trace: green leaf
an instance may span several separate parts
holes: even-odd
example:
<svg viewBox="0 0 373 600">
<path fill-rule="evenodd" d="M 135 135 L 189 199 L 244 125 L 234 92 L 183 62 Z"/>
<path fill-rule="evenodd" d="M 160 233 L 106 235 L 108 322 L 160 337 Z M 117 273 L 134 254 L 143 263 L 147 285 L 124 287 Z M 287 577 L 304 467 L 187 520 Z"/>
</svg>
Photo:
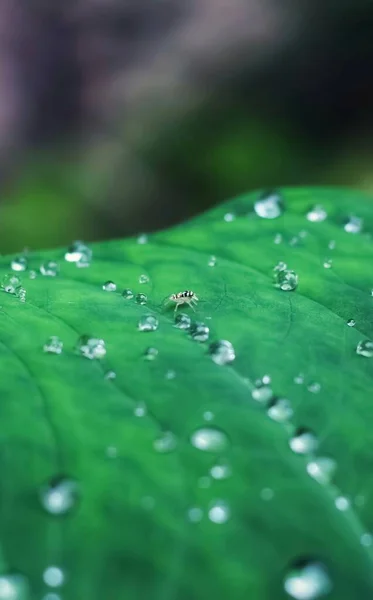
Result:
<svg viewBox="0 0 373 600">
<path fill-rule="evenodd" d="M 347 600 L 373 598 L 373 510 L 372 358 L 355 353 L 359 341 L 373 339 L 372 303 L 373 217 L 370 199 L 354 191 L 327 189 L 287 189 L 282 192 L 284 207 L 273 219 L 261 218 L 253 209 L 259 193 L 239 197 L 190 222 L 148 237 L 94 244 L 92 264 L 84 269 L 64 260 L 65 249 L 28 255 L 28 270 L 17 273 L 27 294 L 24 303 L 19 289 L 1 294 L 0 511 L 1 565 L 0 598 L 27 598 L 39 598 L 55 590 L 66 600 L 189 600 L 222 599 L 280 600 L 290 598 Z M 200 300 L 195 312 L 186 304 L 177 310 L 210 328 L 209 341 L 196 341 L 188 330 L 175 327 L 174 303 L 164 304 L 166 297 L 186 289 L 193 290 Z M 273 269 L 281 260 L 300 277 L 296 290 L 286 292 L 273 284 Z M 84 334 L 105 342 L 94 350 L 102 357 L 90 360 L 77 350 L 78 338 Z M 322 221 L 311 222 L 305 215 L 315 205 L 322 205 L 328 216 Z M 351 215 L 363 218 L 362 232 L 348 233 L 344 225 Z M 42 351 L 51 335 L 64 342 L 61 354 Z M 1 258 L 1 277 L 11 274 L 11 258 Z M 148 314 L 153 331 L 140 331 L 137 324 Z M 103 291 L 105 281 L 115 281 L 118 291 Z M 135 301 L 139 292 L 148 295 L 146 305 Z M 45 262 L 58 261 L 61 271 L 53 277 L 54 266 Z M 233 348 L 216 346 L 220 339 L 232 343 Z M 135 297 L 122 297 L 123 288 L 132 290 Z M 7 277 L 4 285 L 17 288 Z"/>
</svg>

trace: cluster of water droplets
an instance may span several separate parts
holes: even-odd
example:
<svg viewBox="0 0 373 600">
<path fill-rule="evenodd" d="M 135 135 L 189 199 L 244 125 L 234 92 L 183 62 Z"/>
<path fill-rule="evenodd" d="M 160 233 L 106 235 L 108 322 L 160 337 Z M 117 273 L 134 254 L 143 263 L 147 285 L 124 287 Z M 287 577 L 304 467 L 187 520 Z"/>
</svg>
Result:
<svg viewBox="0 0 373 600">
<path fill-rule="evenodd" d="M 9 294 L 13 295 L 18 298 L 21 302 L 25 302 L 26 298 L 26 290 L 21 284 L 21 280 L 17 275 L 13 274 L 8 274 L 3 277 L 1 284 L 1 289 L 5 292 Z"/>
</svg>

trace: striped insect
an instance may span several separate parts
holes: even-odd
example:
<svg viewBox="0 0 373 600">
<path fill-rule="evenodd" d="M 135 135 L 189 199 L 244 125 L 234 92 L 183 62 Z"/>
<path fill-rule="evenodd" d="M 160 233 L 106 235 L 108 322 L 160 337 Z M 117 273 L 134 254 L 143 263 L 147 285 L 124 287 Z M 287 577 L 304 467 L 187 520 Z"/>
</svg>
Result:
<svg viewBox="0 0 373 600">
<path fill-rule="evenodd" d="M 186 304 L 194 309 L 193 303 L 196 305 L 199 299 L 193 291 L 189 290 L 185 290 L 185 291 L 170 295 L 165 303 L 167 304 L 171 302 L 175 303 L 175 313 L 180 305 Z"/>
</svg>

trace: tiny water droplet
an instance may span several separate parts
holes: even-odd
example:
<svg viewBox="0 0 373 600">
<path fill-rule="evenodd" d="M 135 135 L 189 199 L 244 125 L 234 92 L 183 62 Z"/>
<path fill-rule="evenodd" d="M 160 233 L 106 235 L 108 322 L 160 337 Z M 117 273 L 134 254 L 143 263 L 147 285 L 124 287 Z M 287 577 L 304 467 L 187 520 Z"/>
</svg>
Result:
<svg viewBox="0 0 373 600">
<path fill-rule="evenodd" d="M 60 587 L 64 582 L 65 577 L 63 572 L 60 567 L 54 566 L 49 566 L 44 570 L 43 577 L 44 583 L 50 587 Z"/>
<path fill-rule="evenodd" d="M 306 560 L 308 561 L 299 561 L 291 568 L 284 581 L 284 589 L 290 596 L 296 600 L 315 600 L 329 593 L 332 589 L 332 585 L 330 577 L 324 565 L 318 562 Z"/>
<path fill-rule="evenodd" d="M 318 441 L 315 435 L 312 431 L 305 428 L 300 428 L 290 440 L 289 444 L 291 449 L 296 453 L 301 454 L 308 454 L 313 452 L 317 449 L 318 445 Z"/>
<path fill-rule="evenodd" d="M 104 340 L 92 337 L 88 335 L 82 335 L 79 339 L 77 345 L 77 349 L 81 355 L 89 359 L 99 359 L 103 358 L 106 354 L 106 349 Z"/>
<path fill-rule="evenodd" d="M 44 276 L 51 277 L 55 277 L 59 272 L 59 267 L 58 263 L 52 260 L 51 260 L 44 262 L 40 267 L 40 273 Z"/>
<path fill-rule="evenodd" d="M 165 377 L 167 380 L 171 380 L 176 378 L 176 373 L 175 371 L 170 369 L 166 372 Z"/>
<path fill-rule="evenodd" d="M 148 238 L 147 234 L 140 234 L 137 238 L 137 243 L 141 245 L 147 244 L 148 242 Z"/>
<path fill-rule="evenodd" d="M 282 398 L 278 398 L 273 400 L 270 406 L 267 411 L 268 416 L 272 419 L 278 422 L 284 422 L 289 420 L 293 415 L 293 410 L 289 400 Z"/>
<path fill-rule="evenodd" d="M 222 500 L 216 500 L 211 504 L 208 512 L 208 516 L 210 520 L 214 523 L 219 524 L 224 524 L 229 520 L 230 516 L 230 510 L 229 506 L 226 501 Z"/>
<path fill-rule="evenodd" d="M 29 273 L 29 279 L 35 279 L 37 276 L 37 272 L 34 270 L 30 270 Z"/>
<path fill-rule="evenodd" d="M 185 330 L 189 329 L 191 325 L 191 320 L 190 316 L 184 313 L 180 313 L 175 315 L 175 322 L 174 326 L 177 328 Z"/>
<path fill-rule="evenodd" d="M 175 435 L 171 431 L 165 432 L 159 437 L 154 441 L 153 446 L 156 451 L 160 453 L 167 453 L 172 451 L 176 448 L 177 442 Z"/>
<path fill-rule="evenodd" d="M 127 300 L 129 300 L 133 299 L 134 295 L 133 291 L 129 289 L 124 289 L 122 293 L 122 297 Z"/>
<path fill-rule="evenodd" d="M 157 330 L 158 328 L 159 322 L 156 316 L 149 314 L 141 317 L 138 322 L 138 330 L 144 332 L 152 332 Z"/>
<path fill-rule="evenodd" d="M 300 241 L 298 236 L 293 236 L 289 241 L 289 245 L 292 246 L 297 246 L 299 244 L 299 240 Z"/>
<path fill-rule="evenodd" d="M 107 380 L 114 380 L 116 377 L 116 375 L 115 371 L 111 370 L 110 370 L 106 372 L 104 378 Z"/>
<path fill-rule="evenodd" d="M 294 291 L 297 287 L 299 282 L 299 278 L 295 271 L 288 269 L 286 264 L 284 262 L 280 262 L 273 268 L 274 284 L 275 286 L 283 291 Z"/>
<path fill-rule="evenodd" d="M 63 515 L 70 511 L 77 503 L 79 489 L 76 480 L 60 477 L 51 480 L 48 484 L 42 486 L 40 493 L 40 500 L 43 507 L 49 514 L 56 515 Z"/>
<path fill-rule="evenodd" d="M 203 476 L 205 477 L 200 477 L 198 480 L 198 487 L 202 489 L 206 489 L 210 487 L 212 482 L 211 483 L 211 478 L 207 476 Z"/>
<path fill-rule="evenodd" d="M 108 446 L 106 449 L 106 456 L 109 458 L 116 458 L 118 455 L 118 449 L 114 446 Z"/>
<path fill-rule="evenodd" d="M 350 327 L 354 327 L 356 325 L 356 321 L 354 319 L 350 319 L 347 321 L 347 325 Z"/>
<path fill-rule="evenodd" d="M 141 274 L 139 277 L 139 283 L 141 284 L 145 284 L 149 283 L 150 279 L 146 274 Z"/>
<path fill-rule="evenodd" d="M 304 382 L 304 374 L 302 373 L 300 373 L 294 377 L 294 383 L 296 383 L 298 385 L 302 385 Z"/>
<path fill-rule="evenodd" d="M 17 291 L 17 289 L 20 285 L 21 282 L 19 277 L 15 275 L 11 274 L 8 274 L 3 277 L 1 285 L 1 289 L 7 293 L 11 294 L 16 295 Z"/>
<path fill-rule="evenodd" d="M 187 513 L 187 517 L 189 521 L 193 523 L 197 523 L 201 521 L 203 517 L 203 512 L 201 508 L 197 507 L 192 507 L 188 509 Z"/>
<path fill-rule="evenodd" d="M 25 576 L 17 573 L 11 573 L 7 574 L 0 574 L 0 600 L 28 600 L 29 596 L 29 586 L 28 581 Z"/>
<path fill-rule="evenodd" d="M 224 220 L 227 222 L 232 222 L 236 217 L 234 213 L 231 213 L 229 212 L 224 215 Z"/>
<path fill-rule="evenodd" d="M 25 302 L 26 300 L 26 293 L 27 293 L 25 288 L 21 286 L 18 286 L 16 290 L 16 294 L 19 299 L 21 302 Z"/>
<path fill-rule="evenodd" d="M 277 233 L 274 238 L 274 244 L 278 245 L 282 243 L 283 239 L 283 238 L 282 234 L 278 233 Z"/>
<path fill-rule="evenodd" d="M 312 393 L 315 394 L 319 393 L 321 389 L 321 384 L 317 382 L 312 382 L 307 386 L 307 390 Z"/>
<path fill-rule="evenodd" d="M 84 268 L 89 266 L 92 259 L 92 250 L 85 244 L 81 241 L 74 241 L 69 247 L 64 257 L 67 262 L 75 263 L 77 267 Z"/>
<path fill-rule="evenodd" d="M 147 408 L 145 403 L 143 402 L 138 402 L 134 409 L 134 415 L 137 417 L 144 417 L 147 413 Z"/>
<path fill-rule="evenodd" d="M 349 499 L 343 496 L 340 496 L 335 499 L 335 504 L 337 509 L 343 512 L 344 511 L 348 510 L 350 507 L 350 503 Z"/>
<path fill-rule="evenodd" d="M 364 357 L 371 358 L 373 357 L 373 341 L 369 340 L 364 340 L 359 342 L 356 349 L 356 353 Z"/>
<path fill-rule="evenodd" d="M 362 218 L 355 216 L 350 216 L 349 218 L 344 225 L 344 229 L 346 232 L 356 234 L 361 232 L 363 227 L 363 222 Z"/>
<path fill-rule="evenodd" d="M 208 340 L 209 336 L 209 327 L 203 323 L 201 322 L 196 322 L 191 325 L 190 330 L 191 335 L 193 339 L 194 340 L 200 342 L 204 342 Z"/>
<path fill-rule="evenodd" d="M 117 288 L 116 284 L 112 281 L 106 281 L 103 285 L 102 287 L 104 291 L 113 292 L 115 292 Z"/>
<path fill-rule="evenodd" d="M 255 387 L 252 391 L 252 398 L 257 401 L 261 403 L 266 403 L 270 400 L 271 400 L 273 396 L 273 392 L 272 388 L 267 385 L 265 385 L 260 381 L 259 380 L 257 387 Z"/>
<path fill-rule="evenodd" d="M 226 462 L 220 461 L 220 462 L 212 466 L 210 470 L 210 475 L 216 480 L 223 480 L 228 478 L 231 476 L 232 472 L 230 465 Z"/>
<path fill-rule="evenodd" d="M 145 496 L 141 498 L 141 505 L 143 509 L 149 511 L 154 509 L 156 503 L 154 497 L 150 496 Z"/>
<path fill-rule="evenodd" d="M 272 500 L 274 496 L 274 492 L 273 489 L 269 488 L 263 488 L 260 493 L 260 496 L 263 501 L 268 501 Z"/>
<path fill-rule="evenodd" d="M 11 262 L 11 269 L 14 271 L 18 272 L 22 272 L 26 270 L 28 265 L 28 262 L 26 257 L 22 256 L 18 256 L 14 258 L 13 258 Z"/>
<path fill-rule="evenodd" d="M 215 453 L 217 452 L 221 452 L 227 448 L 228 444 L 228 438 L 225 432 L 219 429 L 211 427 L 204 427 L 196 430 L 192 435 L 190 439 L 192 445 L 197 449 L 203 451 Z"/>
<path fill-rule="evenodd" d="M 336 246 L 336 244 L 335 240 L 330 240 L 328 244 L 328 248 L 331 250 L 334 250 Z"/>
<path fill-rule="evenodd" d="M 373 542 L 373 538 L 372 534 L 368 533 L 365 533 L 361 535 L 360 540 L 361 545 L 365 547 L 369 547 L 372 546 Z"/>
<path fill-rule="evenodd" d="M 61 596 L 59 594 L 55 593 L 47 593 L 46 595 L 42 597 L 42 600 L 61 600 Z"/>
<path fill-rule="evenodd" d="M 142 293 L 138 293 L 135 298 L 137 304 L 144 305 L 146 304 L 148 299 L 146 294 Z"/>
<path fill-rule="evenodd" d="M 151 361 L 155 360 L 158 355 L 158 349 L 153 347 L 150 347 L 145 350 L 144 355 L 143 355 L 145 359 Z"/>
<path fill-rule="evenodd" d="M 213 267 L 217 266 L 216 265 L 217 260 L 215 256 L 211 256 L 208 262 L 208 266 Z"/>
<path fill-rule="evenodd" d="M 320 222 L 324 221 L 327 217 L 328 216 L 326 210 L 320 205 L 315 205 L 314 207 L 310 209 L 306 216 L 308 221 L 313 222 Z"/>
<path fill-rule="evenodd" d="M 213 361 L 219 365 L 224 365 L 229 364 L 235 360 L 235 351 L 233 346 L 230 341 L 224 340 L 219 340 L 219 341 L 211 343 L 209 347 L 209 352 Z"/>
<path fill-rule="evenodd" d="M 215 417 L 213 412 L 209 411 L 205 411 L 203 415 L 204 420 L 207 421 L 212 421 L 214 418 Z"/>
<path fill-rule="evenodd" d="M 319 483 L 323 485 L 326 485 L 330 483 L 333 477 L 336 470 L 336 464 L 335 460 L 329 457 L 319 457 L 314 459 L 307 464 L 307 473 L 312 477 Z"/>
<path fill-rule="evenodd" d="M 261 382 L 265 385 L 267 385 L 271 383 L 271 376 L 266 374 L 265 376 L 264 374 L 261 380 Z"/>
<path fill-rule="evenodd" d="M 255 212 L 259 217 L 267 219 L 274 219 L 279 217 L 283 213 L 284 207 L 282 198 L 278 192 L 273 191 L 262 193 L 258 200 L 255 202 L 254 207 Z"/>
<path fill-rule="evenodd" d="M 325 259 L 324 263 L 323 264 L 324 268 L 329 269 L 332 267 L 332 259 Z"/>
<path fill-rule="evenodd" d="M 58 336 L 51 336 L 44 345 L 43 348 L 44 352 L 49 353 L 57 354 L 61 354 L 63 350 L 63 343 Z"/>
</svg>

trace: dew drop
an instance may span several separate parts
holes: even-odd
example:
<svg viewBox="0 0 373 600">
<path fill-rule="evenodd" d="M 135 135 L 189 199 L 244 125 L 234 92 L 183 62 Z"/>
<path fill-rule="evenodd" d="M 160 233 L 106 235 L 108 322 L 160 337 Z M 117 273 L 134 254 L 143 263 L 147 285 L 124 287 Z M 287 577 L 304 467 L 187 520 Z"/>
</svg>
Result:
<svg viewBox="0 0 373 600">
<path fill-rule="evenodd" d="M 306 216 L 308 221 L 313 222 L 320 222 L 324 221 L 327 217 L 328 216 L 326 210 L 320 205 L 315 205 L 314 207 L 310 209 Z"/>
<path fill-rule="evenodd" d="M 67 262 L 75 263 L 77 267 L 84 268 L 89 266 L 92 259 L 92 250 L 85 244 L 81 241 L 74 241 L 69 247 L 64 257 Z"/>
<path fill-rule="evenodd" d="M 109 458 L 113 458 L 111 459 L 117 458 L 118 454 L 118 449 L 114 446 L 108 446 L 106 449 L 106 456 Z"/>
<path fill-rule="evenodd" d="M 37 276 L 37 272 L 34 270 L 30 270 L 29 273 L 29 278 L 31 279 L 35 279 Z"/>
<path fill-rule="evenodd" d="M 315 394 L 319 393 L 321 389 L 321 384 L 317 382 L 312 382 L 307 386 L 307 390 L 312 393 Z"/>
<path fill-rule="evenodd" d="M 151 361 L 155 360 L 158 355 L 158 349 L 153 347 L 150 347 L 145 350 L 144 355 L 143 355 L 145 359 Z"/>
<path fill-rule="evenodd" d="M 234 221 L 236 217 L 234 213 L 231 213 L 229 212 L 224 215 L 224 221 L 229 222 L 230 222 Z"/>
<path fill-rule="evenodd" d="M 304 382 L 304 374 L 302 373 L 300 373 L 294 377 L 294 383 L 298 385 L 302 385 Z"/>
<path fill-rule="evenodd" d="M 138 330 L 144 332 L 152 332 L 157 330 L 158 328 L 159 322 L 156 316 L 149 314 L 141 317 L 138 322 Z"/>
<path fill-rule="evenodd" d="M 77 503 L 79 490 L 77 482 L 75 480 L 62 477 L 53 479 L 52 481 L 41 488 L 40 495 L 40 500 L 43 507 L 49 514 L 56 515 L 63 515 L 70 511 Z"/>
<path fill-rule="evenodd" d="M 190 507 L 187 512 L 187 517 L 189 521 L 193 523 L 197 523 L 201 521 L 203 517 L 203 512 L 201 508 L 197 507 Z"/>
<path fill-rule="evenodd" d="M 368 533 L 365 533 L 361 535 L 360 540 L 361 545 L 365 547 L 369 547 L 372 546 L 373 542 L 373 538 L 372 534 Z"/>
<path fill-rule="evenodd" d="M 319 457 L 314 459 L 307 464 L 307 473 L 319 483 L 325 485 L 330 483 L 334 475 L 336 468 L 336 464 L 335 460 L 329 457 Z"/>
<path fill-rule="evenodd" d="M 340 496 L 335 499 L 335 504 L 337 509 L 343 512 L 349 509 L 350 507 L 350 502 L 347 497 L 341 496 Z"/>
<path fill-rule="evenodd" d="M 210 487 L 211 485 L 211 478 L 207 476 L 203 476 L 205 477 L 200 477 L 198 481 L 198 487 L 202 489 L 206 489 Z"/>
<path fill-rule="evenodd" d="M 269 488 L 263 488 L 260 493 L 260 496 L 263 501 L 268 501 L 272 500 L 274 496 L 274 492 L 273 489 Z"/>
<path fill-rule="evenodd" d="M 166 372 L 165 377 L 168 380 L 172 380 L 176 378 L 176 373 L 175 371 L 170 369 Z"/>
<path fill-rule="evenodd" d="M 190 316 L 184 313 L 180 313 L 175 315 L 175 322 L 174 326 L 179 329 L 186 330 L 190 328 L 191 324 L 191 320 Z"/>
<path fill-rule="evenodd" d="M 124 289 L 122 293 L 122 297 L 127 300 L 129 300 L 133 299 L 134 295 L 133 291 L 129 289 Z"/>
<path fill-rule="evenodd" d="M 106 349 L 104 340 L 86 335 L 82 335 L 79 339 L 77 345 L 77 349 L 81 355 L 89 359 L 99 359 L 103 358 L 106 354 Z"/>
<path fill-rule="evenodd" d="M 318 562 L 310 561 L 300 561 L 293 566 L 287 575 L 284 582 L 284 589 L 290 596 L 296 600 L 315 600 L 329 593 L 332 589 L 332 585 L 330 577 L 324 565 Z"/>
<path fill-rule="evenodd" d="M 139 277 L 139 283 L 141 284 L 145 284 L 149 283 L 150 279 L 146 274 L 141 274 Z"/>
<path fill-rule="evenodd" d="M 148 242 L 148 238 L 147 234 L 140 234 L 137 238 L 137 243 L 141 245 L 147 244 Z"/>
<path fill-rule="evenodd" d="M 103 285 L 102 287 L 104 291 L 113 292 L 115 292 L 117 288 L 116 284 L 112 281 L 106 281 Z"/>
<path fill-rule="evenodd" d="M 137 304 L 141 305 L 145 305 L 146 304 L 148 299 L 146 294 L 142 293 L 138 293 L 135 298 Z"/>
<path fill-rule="evenodd" d="M 347 325 L 350 327 L 354 327 L 356 325 L 356 321 L 354 319 L 350 319 L 347 321 Z"/>
<path fill-rule="evenodd" d="M 364 357 L 371 358 L 373 357 L 373 342 L 370 340 L 364 340 L 359 342 L 356 349 L 356 353 Z"/>
<path fill-rule="evenodd" d="M 323 267 L 327 269 L 330 269 L 332 266 L 332 259 L 326 259 L 323 264 Z"/>
<path fill-rule="evenodd" d="M 217 260 L 215 256 L 211 256 L 208 262 L 208 266 L 213 267 L 217 266 L 216 265 Z"/>
<path fill-rule="evenodd" d="M 331 250 L 334 250 L 336 246 L 336 244 L 335 240 L 330 240 L 328 244 L 328 248 Z"/>
<path fill-rule="evenodd" d="M 222 500 L 216 500 L 211 504 L 208 512 L 208 516 L 210 520 L 214 523 L 219 524 L 224 524 L 229 520 L 230 516 L 230 510 L 229 506 L 226 501 Z"/>
<path fill-rule="evenodd" d="M 17 290 L 20 285 L 21 282 L 19 277 L 15 275 L 11 274 L 8 274 L 3 277 L 1 284 L 1 288 L 4 292 L 15 295 L 17 294 Z"/>
<path fill-rule="evenodd" d="M 289 400 L 282 398 L 276 398 L 271 404 L 267 411 L 268 416 L 272 419 L 278 422 L 284 422 L 289 420 L 293 415 L 293 410 Z"/>
<path fill-rule="evenodd" d="M 230 465 L 226 462 L 220 461 L 220 462 L 212 466 L 210 470 L 210 475 L 216 480 L 223 480 L 228 478 L 231 476 L 232 472 Z"/>
<path fill-rule="evenodd" d="M 9 574 L 0 574 L 0 600 L 27 600 L 29 597 L 29 585 L 27 579 L 23 575 L 16 573 Z"/>
<path fill-rule="evenodd" d="M 254 208 L 255 212 L 259 217 L 267 219 L 274 219 L 279 217 L 283 213 L 284 207 L 282 198 L 279 193 L 274 191 L 264 192 L 256 202 L 255 201 Z"/>
<path fill-rule="evenodd" d="M 19 299 L 21 302 L 25 302 L 26 300 L 26 293 L 27 293 L 25 288 L 21 286 L 18 286 L 16 290 L 16 294 Z"/>
<path fill-rule="evenodd" d="M 54 277 L 59 274 L 59 267 L 58 263 L 52 260 L 50 260 L 43 263 L 40 267 L 40 272 L 43 276 Z"/>
<path fill-rule="evenodd" d="M 146 416 L 147 412 L 147 408 L 145 403 L 143 402 L 138 402 L 135 407 L 134 410 L 134 415 L 137 417 L 142 417 Z"/>
<path fill-rule="evenodd" d="M 197 449 L 203 451 L 215 453 L 217 452 L 221 452 L 227 448 L 228 444 L 228 438 L 225 432 L 219 429 L 211 427 L 204 427 L 196 430 L 192 435 L 190 439 L 192 445 Z"/>
<path fill-rule="evenodd" d="M 63 343 L 58 336 L 51 336 L 44 345 L 43 348 L 44 352 L 48 353 L 57 354 L 61 354 L 63 350 Z"/>
<path fill-rule="evenodd" d="M 42 597 L 42 600 L 61 600 L 61 596 L 59 594 L 53 593 L 47 593 L 46 595 Z"/>
<path fill-rule="evenodd" d="M 156 451 L 160 453 L 167 453 L 172 451 L 176 448 L 177 442 L 175 435 L 171 431 L 165 432 L 159 437 L 154 441 L 153 446 Z"/>
<path fill-rule="evenodd" d="M 63 572 L 60 567 L 54 566 L 50 566 L 43 572 L 43 577 L 44 583 L 50 587 L 60 587 L 64 582 L 65 577 Z"/>
<path fill-rule="evenodd" d="M 274 286 L 284 291 L 292 291 L 296 289 L 299 282 L 299 278 L 295 271 L 288 269 L 286 263 L 280 262 L 275 266 L 273 270 L 274 280 Z"/>
<path fill-rule="evenodd" d="M 235 357 L 235 351 L 233 346 L 230 341 L 225 340 L 221 340 L 216 342 L 211 343 L 209 347 L 209 352 L 213 361 L 219 365 L 224 365 L 229 364 L 234 361 Z"/>
<path fill-rule="evenodd" d="M 150 496 L 145 496 L 141 498 L 141 505 L 143 509 L 149 511 L 154 509 L 156 503 L 154 497 Z"/>
<path fill-rule="evenodd" d="M 314 433 L 310 430 L 304 428 L 300 428 L 290 440 L 289 444 L 291 449 L 296 453 L 301 454 L 308 454 L 313 452 L 317 449 L 318 445 L 318 441 Z"/>
<path fill-rule="evenodd" d="M 257 401 L 261 403 L 266 403 L 273 398 L 273 391 L 271 387 L 267 385 L 264 384 L 260 381 L 257 386 L 252 391 L 252 398 Z"/>
<path fill-rule="evenodd" d="M 209 421 L 208 422 L 213 420 L 215 416 L 213 412 L 209 411 L 205 411 L 203 414 L 203 417 L 205 421 Z"/>
<path fill-rule="evenodd" d="M 115 371 L 111 370 L 110 370 L 105 373 L 104 378 L 107 380 L 112 380 L 116 379 L 116 375 Z"/>
<path fill-rule="evenodd" d="M 344 225 L 344 229 L 346 232 L 356 234 L 361 232 L 362 230 L 363 225 L 363 221 L 360 217 L 354 216 L 350 216 L 349 218 Z"/>
<path fill-rule="evenodd" d="M 204 342 L 208 340 L 209 336 L 209 327 L 203 323 L 201 322 L 196 322 L 191 325 L 190 330 L 191 335 L 193 340 L 200 342 Z"/>
<path fill-rule="evenodd" d="M 26 270 L 28 265 L 28 262 L 25 256 L 18 256 L 14 258 L 13 258 L 11 262 L 11 269 L 14 271 L 18 272 L 22 272 Z"/>
</svg>

